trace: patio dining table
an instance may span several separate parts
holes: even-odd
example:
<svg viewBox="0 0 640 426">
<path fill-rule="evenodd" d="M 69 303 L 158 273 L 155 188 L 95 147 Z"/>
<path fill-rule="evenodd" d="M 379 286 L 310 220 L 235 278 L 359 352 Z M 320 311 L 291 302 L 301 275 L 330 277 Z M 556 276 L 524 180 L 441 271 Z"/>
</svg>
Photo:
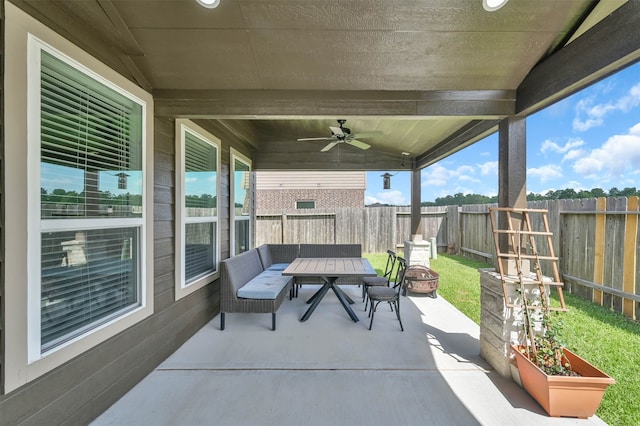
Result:
<svg viewBox="0 0 640 426">
<path fill-rule="evenodd" d="M 305 321 L 309 318 L 329 290 L 333 291 L 347 313 L 354 322 L 360 321 L 358 317 L 352 309 L 350 305 L 355 302 L 335 283 L 339 278 L 356 276 L 361 277 L 378 275 L 375 270 L 366 258 L 356 258 L 347 257 L 343 258 L 296 258 L 281 274 L 285 275 L 299 277 L 319 277 L 323 279 L 324 284 L 307 302 L 310 306 L 300 320 Z"/>
</svg>

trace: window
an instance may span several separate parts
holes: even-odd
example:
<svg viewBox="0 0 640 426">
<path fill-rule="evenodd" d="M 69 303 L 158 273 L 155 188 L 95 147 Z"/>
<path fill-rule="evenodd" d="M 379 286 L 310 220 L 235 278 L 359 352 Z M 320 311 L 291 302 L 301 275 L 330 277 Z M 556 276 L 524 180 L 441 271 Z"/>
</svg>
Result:
<svg viewBox="0 0 640 426">
<path fill-rule="evenodd" d="M 33 250 L 40 253 L 40 354 L 47 351 L 140 306 L 141 302 L 140 259 L 139 250 L 142 221 L 142 105 L 81 71 L 47 50 L 40 48 L 40 138 L 29 147 L 40 152 L 40 242 Z"/>
<path fill-rule="evenodd" d="M 15 107 L 5 113 L 5 176 L 12 184 L 6 186 L 5 198 L 6 242 L 10 241 L 3 267 L 8 286 L 3 297 L 6 307 L 3 334 L 5 346 L 11 348 L 3 366 L 4 390 L 10 391 L 40 376 L 139 322 L 153 313 L 152 235 L 149 226 L 153 206 L 150 194 L 153 183 L 144 171 L 150 166 L 153 153 L 152 124 L 153 99 L 150 95 L 38 22 L 14 8 L 8 8 L 5 45 L 12 53 L 11 61 L 6 61 L 5 101 Z"/>
<path fill-rule="evenodd" d="M 250 217 L 252 201 L 251 180 L 251 161 L 233 149 L 232 148 L 231 153 L 232 175 L 231 202 L 233 206 L 232 213 L 232 233 L 231 238 L 232 244 L 231 251 L 234 256 L 250 249 L 251 245 L 250 232 Z"/>
<path fill-rule="evenodd" d="M 218 213 L 217 203 L 219 159 L 219 140 L 198 126 L 187 120 L 176 120 L 176 139 L 178 143 L 176 174 L 178 180 L 176 186 L 177 194 L 176 231 L 176 299 L 184 296 L 205 285 L 213 280 L 218 269 L 219 250 Z"/>
<path fill-rule="evenodd" d="M 314 209 L 315 207 L 315 200 L 300 200 L 296 201 L 296 209 Z"/>
</svg>

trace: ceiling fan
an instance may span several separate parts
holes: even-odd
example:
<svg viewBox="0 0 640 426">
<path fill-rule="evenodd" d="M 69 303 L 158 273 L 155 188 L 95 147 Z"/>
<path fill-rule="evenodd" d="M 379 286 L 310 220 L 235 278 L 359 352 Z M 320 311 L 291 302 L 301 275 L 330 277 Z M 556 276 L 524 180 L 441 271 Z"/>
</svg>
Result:
<svg viewBox="0 0 640 426">
<path fill-rule="evenodd" d="M 300 138 L 296 140 L 301 141 L 330 141 L 320 152 L 324 152 L 328 151 L 336 145 L 341 143 L 345 143 L 354 146 L 363 150 L 369 149 L 370 145 L 357 139 L 379 136 L 383 135 L 383 133 L 379 131 L 375 131 L 353 134 L 352 134 L 350 129 L 343 126 L 346 121 L 345 119 L 338 119 L 339 127 L 329 126 L 332 133 L 330 137 Z"/>
</svg>

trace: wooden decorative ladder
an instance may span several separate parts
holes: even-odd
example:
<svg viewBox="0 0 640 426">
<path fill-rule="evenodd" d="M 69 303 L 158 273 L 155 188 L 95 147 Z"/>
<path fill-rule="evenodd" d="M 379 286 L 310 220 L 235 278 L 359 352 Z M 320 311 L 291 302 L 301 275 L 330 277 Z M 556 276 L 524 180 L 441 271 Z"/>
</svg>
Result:
<svg viewBox="0 0 640 426">
<path fill-rule="evenodd" d="M 510 302 L 507 286 L 507 275 L 504 270 L 503 259 L 514 259 L 518 279 L 510 281 L 518 281 L 522 299 L 526 302 L 527 294 L 525 290 L 525 285 L 538 285 L 542 297 L 549 303 L 548 295 L 544 286 L 551 286 L 557 288 L 560 307 L 550 307 L 550 310 L 567 311 L 562 290 L 563 284 L 559 278 L 559 273 L 557 263 L 559 259 L 555 256 L 547 216 L 547 210 L 541 209 L 502 208 L 498 207 L 490 209 L 490 217 L 496 251 L 498 268 L 501 278 L 506 306 L 511 307 L 517 306 Z M 501 252 L 499 242 L 499 234 L 508 234 L 513 252 Z M 540 260 L 550 260 L 553 274 L 552 280 L 544 280 Z M 548 249 L 548 255 L 540 255 L 538 251 L 535 236 L 544 236 Z M 535 279 L 530 275 L 525 277 L 522 266 L 522 262 L 527 259 L 531 261 L 535 270 Z M 495 212 L 503 212 L 506 216 L 507 229 L 498 229 L 495 217 Z M 541 215 L 544 230 L 533 230 L 531 219 L 532 213 Z M 520 220 L 520 225 L 518 229 L 514 228 L 514 218 Z M 522 248 L 523 242 L 528 242 L 528 249 Z"/>
</svg>

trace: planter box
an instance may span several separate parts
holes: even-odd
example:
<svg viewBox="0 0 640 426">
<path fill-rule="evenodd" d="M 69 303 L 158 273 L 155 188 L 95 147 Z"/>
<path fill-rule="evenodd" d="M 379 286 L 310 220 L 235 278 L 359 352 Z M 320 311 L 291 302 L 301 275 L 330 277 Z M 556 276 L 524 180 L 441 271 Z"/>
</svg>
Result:
<svg viewBox="0 0 640 426">
<path fill-rule="evenodd" d="M 515 355 L 522 385 L 527 391 L 545 410 L 551 417 L 571 417 L 586 418 L 594 415 L 599 406 L 605 391 L 609 385 L 614 384 L 615 380 L 580 357 L 565 348 L 564 353 L 571 366 L 572 370 L 581 375 L 580 377 L 562 376 L 549 376 L 531 362 L 527 356 L 519 352 L 517 345 L 511 345 Z"/>
</svg>

